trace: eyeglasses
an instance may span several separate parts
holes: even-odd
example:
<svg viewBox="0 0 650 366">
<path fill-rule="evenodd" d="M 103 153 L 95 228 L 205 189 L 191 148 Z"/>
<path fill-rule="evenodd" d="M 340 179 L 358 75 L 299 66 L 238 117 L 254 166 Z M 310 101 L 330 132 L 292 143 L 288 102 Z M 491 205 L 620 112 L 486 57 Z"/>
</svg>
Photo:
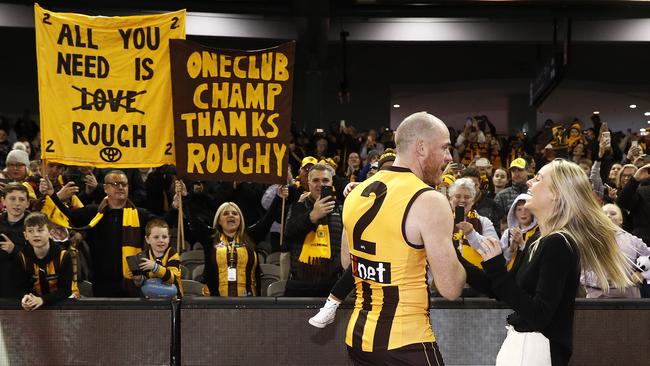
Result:
<svg viewBox="0 0 650 366">
<path fill-rule="evenodd" d="M 105 184 L 109 185 L 115 188 L 127 188 L 128 186 L 128 182 L 105 182 Z"/>
</svg>

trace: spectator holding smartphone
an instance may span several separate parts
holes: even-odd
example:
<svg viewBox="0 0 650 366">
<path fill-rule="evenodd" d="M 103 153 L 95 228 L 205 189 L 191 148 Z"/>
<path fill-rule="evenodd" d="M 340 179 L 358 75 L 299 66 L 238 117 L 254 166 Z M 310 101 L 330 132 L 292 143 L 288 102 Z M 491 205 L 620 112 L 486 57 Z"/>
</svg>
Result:
<svg viewBox="0 0 650 366">
<path fill-rule="evenodd" d="M 324 297 L 328 295 L 341 270 L 340 251 L 342 228 L 341 208 L 333 198 L 331 188 L 334 171 L 329 165 L 318 163 L 309 171 L 308 179 L 309 193 L 304 199 L 292 205 L 288 215 L 285 230 L 287 245 L 291 253 L 291 274 L 285 289 L 285 296 Z"/>
</svg>

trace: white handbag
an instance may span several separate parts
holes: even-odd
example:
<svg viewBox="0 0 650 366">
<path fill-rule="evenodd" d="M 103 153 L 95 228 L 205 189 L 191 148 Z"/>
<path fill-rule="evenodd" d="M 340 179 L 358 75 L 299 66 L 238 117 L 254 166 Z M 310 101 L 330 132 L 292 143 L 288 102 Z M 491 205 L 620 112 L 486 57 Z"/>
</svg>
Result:
<svg viewBox="0 0 650 366">
<path fill-rule="evenodd" d="M 502 345 L 498 353 L 496 360 L 496 366 L 551 366 L 550 345 L 549 340 L 542 334 L 538 332 L 518 332 L 510 325 L 506 326 L 507 332 L 507 336 Z"/>
</svg>

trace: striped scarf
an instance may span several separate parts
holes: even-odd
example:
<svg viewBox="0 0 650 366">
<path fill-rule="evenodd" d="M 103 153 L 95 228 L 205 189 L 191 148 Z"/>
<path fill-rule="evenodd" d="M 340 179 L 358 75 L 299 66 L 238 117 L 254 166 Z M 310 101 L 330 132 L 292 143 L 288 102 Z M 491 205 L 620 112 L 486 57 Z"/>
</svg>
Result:
<svg viewBox="0 0 650 366">
<path fill-rule="evenodd" d="M 482 258 L 478 252 L 470 245 L 465 234 L 454 225 L 453 236 L 452 240 L 455 246 L 461 251 L 461 255 L 468 261 L 475 266 L 482 269 Z M 466 213 L 465 221 L 471 224 L 477 233 L 482 233 L 482 225 L 480 221 L 479 216 L 476 210 L 472 209 Z"/>
<path fill-rule="evenodd" d="M 329 273 L 331 258 L 331 248 L 329 226 L 320 224 L 315 231 L 310 231 L 305 237 L 298 260 L 298 266 L 297 271 L 302 279 L 307 279 L 309 280 L 322 278 Z"/>
<path fill-rule="evenodd" d="M 73 227 L 70 224 L 69 220 L 58 208 L 54 202 L 49 195 L 46 195 L 41 212 L 48 216 L 52 222 L 57 225 L 69 229 Z M 65 204 L 73 209 L 81 208 L 85 206 L 75 194 L 71 198 L 70 204 L 64 203 Z"/>
<path fill-rule="evenodd" d="M 126 279 L 132 279 L 133 277 L 129 275 L 129 267 L 126 258 L 142 251 L 142 245 L 140 229 L 140 223 L 137 209 L 133 203 L 128 199 L 123 209 L 122 232 L 122 265 L 123 277 Z M 106 196 L 100 204 L 98 208 L 98 212 L 88 225 L 77 230 L 87 230 L 96 226 L 102 219 L 108 207 L 108 202 Z"/>
</svg>

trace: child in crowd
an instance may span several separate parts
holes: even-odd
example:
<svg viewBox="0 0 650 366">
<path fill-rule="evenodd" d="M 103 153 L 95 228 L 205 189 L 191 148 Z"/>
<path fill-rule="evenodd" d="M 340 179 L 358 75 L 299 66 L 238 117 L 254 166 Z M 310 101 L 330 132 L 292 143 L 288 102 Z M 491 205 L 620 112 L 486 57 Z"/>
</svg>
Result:
<svg viewBox="0 0 650 366">
<path fill-rule="evenodd" d="M 12 182 L 4 185 L 4 196 L 1 200 L 4 205 L 4 210 L 0 215 L 0 297 L 9 297 L 14 298 L 20 295 L 22 290 L 19 283 L 15 279 L 17 275 L 20 271 L 17 265 L 17 256 L 27 244 L 23 234 L 25 216 L 28 214 L 29 200 L 27 188 L 23 185 L 17 182 Z"/>
<path fill-rule="evenodd" d="M 530 211 L 530 210 L 524 207 L 526 200 L 530 199 L 530 194 L 522 193 L 514 201 L 508 213 L 507 218 L 508 229 L 503 232 L 501 239 L 501 246 L 508 270 L 511 269 L 517 256 L 524 248 L 526 244 L 538 231 L 537 221 Z"/>
<path fill-rule="evenodd" d="M 73 272 L 71 260 L 69 254 L 58 245 L 50 241 L 50 233 L 51 223 L 47 216 L 39 212 L 28 214 L 25 220 L 24 236 L 29 243 L 18 256 L 19 264 L 22 269 L 21 277 L 19 281 L 22 285 L 24 295 L 21 301 L 23 309 L 33 311 L 44 305 L 50 305 L 70 296 L 72 286 Z"/>
<path fill-rule="evenodd" d="M 163 220 L 157 218 L 149 221 L 145 228 L 145 240 L 147 244 L 146 257 L 141 259 L 140 269 L 145 272 L 145 276 L 139 276 L 136 280 L 136 284 L 142 285 L 142 292 L 148 297 L 182 297 L 183 293 L 180 268 L 180 257 L 170 245 L 169 225 Z"/>
</svg>

